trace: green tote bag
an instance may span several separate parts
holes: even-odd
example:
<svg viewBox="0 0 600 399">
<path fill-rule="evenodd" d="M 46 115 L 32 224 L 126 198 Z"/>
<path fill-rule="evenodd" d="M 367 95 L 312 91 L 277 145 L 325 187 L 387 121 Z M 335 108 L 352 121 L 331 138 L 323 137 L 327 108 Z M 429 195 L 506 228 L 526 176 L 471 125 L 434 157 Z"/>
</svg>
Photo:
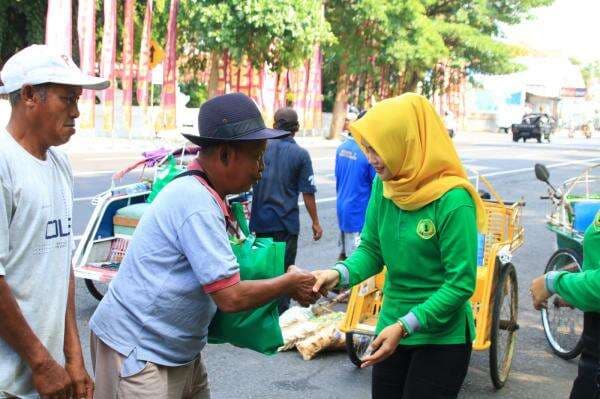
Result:
<svg viewBox="0 0 600 399">
<path fill-rule="evenodd" d="M 218 310 L 209 327 L 208 339 L 210 343 L 227 343 L 269 355 L 276 353 L 278 348 L 283 345 L 283 339 L 279 319 L 277 299 L 255 309 L 233 313 L 226 313 Z M 258 238 L 251 234 L 241 204 L 235 202 L 232 207 L 232 212 L 240 230 L 245 234 L 245 239 L 241 241 L 234 237 L 230 238 L 231 247 L 239 263 L 241 280 L 253 280 L 273 278 L 284 274 L 285 243 L 274 241 L 270 238 Z"/>
</svg>

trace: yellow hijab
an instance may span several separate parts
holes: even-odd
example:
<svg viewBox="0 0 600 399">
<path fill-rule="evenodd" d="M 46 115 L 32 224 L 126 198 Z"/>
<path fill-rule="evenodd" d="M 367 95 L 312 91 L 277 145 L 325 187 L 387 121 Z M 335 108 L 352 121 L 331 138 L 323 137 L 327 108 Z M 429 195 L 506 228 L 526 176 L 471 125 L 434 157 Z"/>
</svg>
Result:
<svg viewBox="0 0 600 399">
<path fill-rule="evenodd" d="M 401 209 L 410 211 L 419 209 L 436 200 L 452 188 L 463 187 L 469 192 L 475 204 L 479 231 L 485 231 L 487 227 L 487 220 L 482 200 L 468 178 L 445 127 L 432 105 L 425 97 L 414 93 L 407 93 L 400 96 L 381 101 L 366 113 L 364 117 L 350 124 L 349 129 L 363 151 L 366 152 L 362 142 L 363 138 L 376 152 L 395 177 L 388 181 L 383 181 L 383 195 L 394 202 Z"/>
</svg>

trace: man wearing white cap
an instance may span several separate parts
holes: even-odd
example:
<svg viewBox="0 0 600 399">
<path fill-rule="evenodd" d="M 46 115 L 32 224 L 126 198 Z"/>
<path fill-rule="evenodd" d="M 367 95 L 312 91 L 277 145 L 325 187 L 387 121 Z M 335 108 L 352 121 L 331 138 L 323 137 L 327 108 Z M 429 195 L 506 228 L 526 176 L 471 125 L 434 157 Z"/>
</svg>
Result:
<svg viewBox="0 0 600 399">
<path fill-rule="evenodd" d="M 7 94 L 12 108 L 8 125 L 0 130 L 0 398 L 93 398 L 93 383 L 85 370 L 75 317 L 74 280 L 70 265 L 73 242 L 71 229 L 73 178 L 67 157 L 53 147 L 66 143 L 75 132 L 75 120 L 79 115 L 77 102 L 83 88 L 100 90 L 110 86 L 107 80 L 83 74 L 68 56 L 59 54 L 44 45 L 32 45 L 13 55 L 0 70 L 0 94 Z"/>
</svg>

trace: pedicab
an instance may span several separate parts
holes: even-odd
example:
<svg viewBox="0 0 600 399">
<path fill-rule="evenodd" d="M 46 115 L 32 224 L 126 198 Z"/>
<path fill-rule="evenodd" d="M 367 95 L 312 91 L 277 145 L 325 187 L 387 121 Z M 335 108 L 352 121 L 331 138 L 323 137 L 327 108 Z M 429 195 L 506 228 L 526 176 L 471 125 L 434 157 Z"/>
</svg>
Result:
<svg viewBox="0 0 600 399">
<path fill-rule="evenodd" d="M 184 146 L 173 150 L 160 149 L 143 153 L 143 158 L 113 175 L 110 188 L 96 195 L 91 201 L 94 209 L 75 251 L 72 262 L 75 277 L 84 279 L 87 289 L 94 298 L 101 300 L 110 282 L 116 274 L 137 225 L 144 212 L 160 190 L 177 175 L 186 170 L 187 164 L 198 152 L 200 148 L 196 146 Z M 240 202 L 247 218 L 250 211 L 251 192 L 227 197 L 229 203 Z M 118 183 L 124 178 L 123 176 L 142 168 L 136 183 L 122 185 Z"/>
<path fill-rule="evenodd" d="M 546 217 L 546 228 L 556 235 L 557 250 L 552 254 L 546 265 L 544 272 L 557 271 L 579 272 L 583 263 L 583 249 L 582 244 L 585 231 L 589 225 L 593 222 L 595 214 L 600 210 L 600 163 L 586 169 L 578 176 L 568 179 L 558 188 L 553 187 L 549 180 L 549 172 L 544 165 L 536 164 L 535 169 L 536 178 L 548 185 L 548 194 L 540 198 L 547 200 L 549 206 Z M 547 307 L 541 310 L 541 318 L 546 338 L 553 352 L 558 356 L 567 360 L 575 358 L 580 354 L 583 344 L 581 337 L 583 330 L 583 312 L 571 306 L 558 295 L 554 295 L 547 301 Z"/>
<path fill-rule="evenodd" d="M 126 251 L 134 230 L 144 211 L 161 187 L 176 174 L 184 170 L 190 156 L 196 154 L 199 147 L 184 147 L 172 151 L 161 149 L 144 153 L 142 159 L 113 175 L 110 187 L 93 198 L 91 202 L 94 209 L 75 251 L 72 262 L 75 277 L 84 279 L 88 292 L 98 300 L 102 299 L 109 283 L 116 274 Z M 122 177 L 141 167 L 142 169 L 136 183 L 130 184 L 120 184 Z"/>
<path fill-rule="evenodd" d="M 477 336 L 473 342 L 473 350 L 488 350 L 491 381 L 496 389 L 502 388 L 507 380 L 515 350 L 518 326 L 518 290 L 516 269 L 512 262 L 512 255 L 524 242 L 524 229 L 521 222 L 522 209 L 525 204 L 522 200 L 512 203 L 504 201 L 485 177 L 476 174 L 475 185 L 479 192 L 479 186 L 481 181 L 489 192 L 483 196 L 485 208 L 489 226 L 487 233 L 479 235 L 478 262 L 475 292 L 471 298 Z M 382 304 L 385 299 L 383 293 L 386 273 L 385 268 L 382 272 L 352 288 L 345 319 L 339 328 L 346 334 L 346 346 L 350 359 L 356 366 L 360 366 L 361 360 L 375 336 L 375 329 Z"/>
</svg>

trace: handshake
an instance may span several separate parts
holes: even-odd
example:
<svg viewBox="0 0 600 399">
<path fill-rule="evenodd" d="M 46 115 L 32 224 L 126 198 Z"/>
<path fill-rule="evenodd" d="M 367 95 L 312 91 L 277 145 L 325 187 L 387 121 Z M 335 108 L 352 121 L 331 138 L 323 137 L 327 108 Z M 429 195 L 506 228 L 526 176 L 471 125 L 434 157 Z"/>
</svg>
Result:
<svg viewBox="0 0 600 399">
<path fill-rule="evenodd" d="M 318 270 L 310 272 L 301 269 L 291 264 L 288 269 L 286 274 L 290 280 L 291 286 L 289 293 L 290 297 L 299 303 L 300 305 L 305 307 L 315 303 L 321 296 L 327 296 L 328 292 L 339 284 L 339 275 L 337 271 L 332 269 L 324 270 Z"/>
</svg>

